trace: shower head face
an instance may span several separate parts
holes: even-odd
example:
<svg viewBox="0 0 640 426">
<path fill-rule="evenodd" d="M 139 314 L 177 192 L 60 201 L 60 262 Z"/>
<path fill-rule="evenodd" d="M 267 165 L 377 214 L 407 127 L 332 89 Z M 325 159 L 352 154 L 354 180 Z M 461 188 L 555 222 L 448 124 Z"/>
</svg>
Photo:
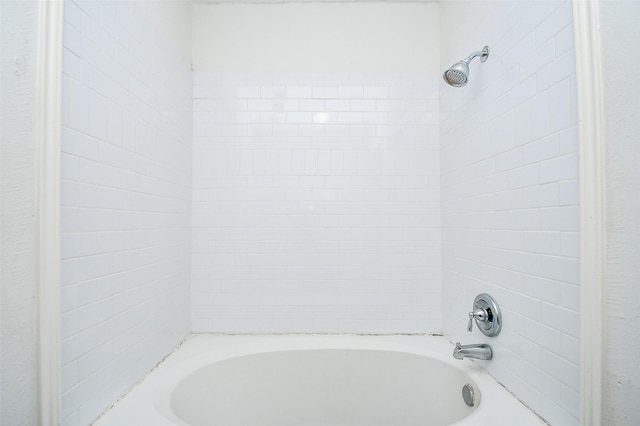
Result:
<svg viewBox="0 0 640 426">
<path fill-rule="evenodd" d="M 469 69 L 468 64 L 464 61 L 460 61 L 448 69 L 443 73 L 443 77 L 446 82 L 450 85 L 456 87 L 462 87 L 466 85 L 468 81 Z"/>
<path fill-rule="evenodd" d="M 479 57 L 481 62 L 485 62 L 489 55 L 489 46 L 484 46 L 482 50 L 474 52 L 465 59 L 453 65 L 443 73 L 444 80 L 450 85 L 454 87 L 462 87 L 466 85 L 468 81 L 469 71 L 469 64 L 474 58 Z"/>
</svg>

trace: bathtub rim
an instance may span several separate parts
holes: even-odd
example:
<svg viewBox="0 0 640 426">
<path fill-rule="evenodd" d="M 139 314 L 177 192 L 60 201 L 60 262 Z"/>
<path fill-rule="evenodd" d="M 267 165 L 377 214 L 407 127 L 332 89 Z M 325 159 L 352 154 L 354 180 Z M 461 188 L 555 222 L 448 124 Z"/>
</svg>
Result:
<svg viewBox="0 0 640 426">
<path fill-rule="evenodd" d="M 159 426 L 190 426 L 173 413 L 170 403 L 171 394 L 177 383 L 198 369 L 215 362 L 246 355 L 291 350 L 318 349 L 359 349 L 409 353 L 436 359 L 459 370 L 468 376 L 481 395 L 481 402 L 473 412 L 451 426 L 470 426 L 495 425 L 496 418 L 509 424 L 538 426 L 547 424 L 499 384 L 478 363 L 467 360 L 455 360 L 451 355 L 454 345 L 441 335 L 348 335 L 284 334 L 280 335 L 220 334 L 201 333 L 188 336 L 183 343 L 122 398 L 101 415 L 94 424 L 98 426 L 133 424 L 153 424 Z"/>
</svg>

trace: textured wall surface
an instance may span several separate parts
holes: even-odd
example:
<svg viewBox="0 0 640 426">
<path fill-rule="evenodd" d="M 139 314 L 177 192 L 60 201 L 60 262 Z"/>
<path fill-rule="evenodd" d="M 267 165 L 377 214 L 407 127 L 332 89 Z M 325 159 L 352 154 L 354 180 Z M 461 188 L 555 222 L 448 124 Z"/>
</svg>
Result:
<svg viewBox="0 0 640 426">
<path fill-rule="evenodd" d="M 64 425 L 86 425 L 148 371 L 185 337 L 190 329 L 189 315 L 191 198 L 192 82 L 190 67 L 153 26 L 134 2 L 66 1 L 65 6 L 63 83 L 62 188 L 62 409 Z"/>
<path fill-rule="evenodd" d="M 605 387 L 603 391 L 604 401 L 605 424 L 628 426 L 640 424 L 640 413 L 637 402 L 640 397 L 640 371 L 637 354 L 640 350 L 640 316 L 637 305 L 640 300 L 640 270 L 637 259 L 640 248 L 640 149 L 639 143 L 640 133 L 640 81 L 636 78 L 626 78 L 628 69 L 640 70 L 640 59 L 635 55 L 628 56 L 628 46 L 640 46 L 640 3 L 625 1 L 621 2 L 604 2 L 600 5 L 603 66 L 604 94 L 607 196 L 606 202 L 607 232 L 606 318 L 605 353 L 606 368 L 604 372 Z"/>
<path fill-rule="evenodd" d="M 34 90 L 36 75 L 38 5 L 36 1 L 1 1 L 0 6 L 0 72 L 1 132 L 0 159 L 0 210 L 1 214 L 0 317 L 1 330 L 0 351 L 0 425 L 28 426 L 37 424 L 37 345 L 35 301 L 36 281 L 36 221 L 34 215 L 37 201 L 35 159 L 35 138 L 33 128 L 33 121 L 35 113 L 35 97 Z"/>
<path fill-rule="evenodd" d="M 486 44 L 490 44 L 491 54 L 485 64 L 476 60 L 471 66 L 470 82 L 464 89 L 441 85 L 441 132 L 443 275 L 443 322 L 446 335 L 463 343 L 489 342 L 494 347 L 494 360 L 485 364 L 486 369 L 519 398 L 554 425 L 578 425 L 580 380 L 579 359 L 579 232 L 578 150 L 574 43 L 571 2 L 504 2 L 497 7 L 488 4 L 483 24 L 460 40 L 454 51 L 443 52 L 444 68 Z M 487 338 L 476 330 L 471 334 L 466 332 L 467 316 L 475 296 L 485 291 L 496 298 L 503 311 L 503 330 L 497 338 Z M 453 1 L 441 3 L 451 19 L 466 13 L 465 2 Z M 441 24 L 442 35 L 458 22 L 444 19 Z"/>
<path fill-rule="evenodd" d="M 440 332 L 440 243 L 437 75 L 327 74 L 222 74 L 196 73 L 194 82 L 193 275 L 192 306 L 194 331 L 237 332 L 338 332 L 391 333 Z"/>
</svg>

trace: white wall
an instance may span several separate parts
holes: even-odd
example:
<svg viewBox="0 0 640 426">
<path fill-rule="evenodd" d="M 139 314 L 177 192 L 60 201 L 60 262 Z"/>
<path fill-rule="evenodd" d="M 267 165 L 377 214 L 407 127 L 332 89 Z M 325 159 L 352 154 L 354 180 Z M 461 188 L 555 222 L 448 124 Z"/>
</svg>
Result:
<svg viewBox="0 0 640 426">
<path fill-rule="evenodd" d="M 572 16 L 571 2 L 501 2 L 480 13 L 461 1 L 443 2 L 442 39 L 468 13 L 484 18 L 481 25 L 469 32 L 448 52 L 442 52 L 443 68 L 488 44 L 492 53 L 485 64 L 476 60 L 471 66 L 470 82 L 464 89 L 441 85 L 441 134 L 443 265 L 443 323 L 446 336 L 464 343 L 489 342 L 494 349 L 494 360 L 484 363 L 485 368 L 519 398 L 554 425 L 579 425 L 579 234 L 578 149 Z M 466 332 L 467 316 L 475 296 L 483 291 L 494 296 L 503 310 L 503 330 L 497 338 L 487 338 L 476 330 L 471 334 Z"/>
<path fill-rule="evenodd" d="M 185 63 L 191 63 L 192 51 L 192 0 L 162 0 L 158 1 L 150 0 L 145 0 L 136 2 L 150 22 L 163 37 L 164 41 L 170 45 L 173 49 L 179 53 Z"/>
<path fill-rule="evenodd" d="M 194 5 L 194 117 L 193 326 L 195 331 L 240 332 L 353 332 L 372 333 L 440 331 L 440 271 L 438 115 L 438 8 L 437 4 L 311 3 L 297 4 Z"/>
<path fill-rule="evenodd" d="M 1 1 L 0 6 L 0 73 L 1 129 L 0 162 L 0 229 L 1 239 L 0 260 L 0 321 L 1 329 L 0 352 L 0 424 L 30 426 L 38 423 L 37 376 L 37 331 L 35 295 L 36 287 L 36 252 L 37 246 L 35 213 L 37 198 L 36 186 L 35 137 L 33 124 L 35 115 L 35 93 L 38 23 L 38 1 Z"/>
<path fill-rule="evenodd" d="M 85 425 L 91 421 L 146 373 L 189 333 L 192 109 L 192 80 L 190 65 L 150 22 L 135 2 L 66 1 L 65 8 L 63 74 L 62 191 L 62 407 L 63 425 Z"/>
<path fill-rule="evenodd" d="M 347 72 L 436 72 L 438 68 L 438 5 L 433 3 L 273 3 L 269 4 L 193 4 L 193 59 L 194 71 L 223 72 L 305 72 L 312 73 Z"/>
<path fill-rule="evenodd" d="M 640 321 L 637 305 L 640 300 L 640 271 L 636 257 L 640 251 L 640 167 L 640 147 L 639 143 L 640 127 L 640 81 L 636 78 L 628 78 L 628 70 L 640 70 L 640 59 L 635 55 L 629 55 L 629 46 L 640 46 L 640 3 L 631 1 L 600 2 L 600 30 L 601 37 L 605 130 L 607 195 L 606 203 L 607 231 L 606 319 L 604 387 L 603 391 L 605 424 L 628 426 L 640 424 L 640 411 L 637 407 L 637 402 L 640 397 L 640 369 L 637 361 L 640 348 Z"/>
</svg>

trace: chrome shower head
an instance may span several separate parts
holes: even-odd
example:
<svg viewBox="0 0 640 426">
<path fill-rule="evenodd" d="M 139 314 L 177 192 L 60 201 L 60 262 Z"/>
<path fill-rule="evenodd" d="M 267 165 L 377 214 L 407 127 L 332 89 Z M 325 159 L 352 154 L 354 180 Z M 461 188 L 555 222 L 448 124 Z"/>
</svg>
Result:
<svg viewBox="0 0 640 426">
<path fill-rule="evenodd" d="M 456 87 L 462 87 L 466 85 L 468 81 L 469 69 L 469 64 L 475 57 L 480 56 L 481 62 L 485 62 L 489 55 L 489 46 L 485 46 L 481 51 L 474 52 L 465 59 L 453 65 L 443 73 L 444 80 L 450 85 Z"/>
<path fill-rule="evenodd" d="M 469 71 L 468 63 L 463 60 L 455 64 L 444 72 L 443 76 L 445 81 L 452 86 L 457 87 L 462 87 L 466 85 L 468 81 L 468 77 Z"/>
</svg>

